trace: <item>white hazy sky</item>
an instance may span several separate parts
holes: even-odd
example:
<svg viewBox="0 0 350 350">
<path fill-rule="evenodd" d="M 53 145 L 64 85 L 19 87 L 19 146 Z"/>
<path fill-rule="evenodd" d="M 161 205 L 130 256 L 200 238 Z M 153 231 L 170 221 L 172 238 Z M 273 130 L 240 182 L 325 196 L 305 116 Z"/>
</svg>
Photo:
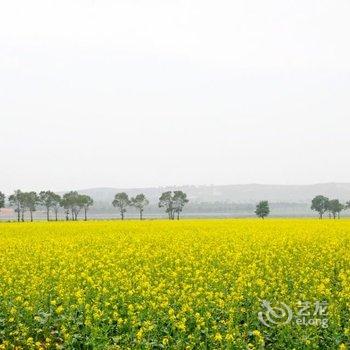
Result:
<svg viewBox="0 0 350 350">
<path fill-rule="evenodd" d="M 350 2 L 346 0 L 264 0 L 233 1 L 181 0 L 32 0 L 5 0 L 1 2 L 0 23 L 0 105 L 1 157 L 0 190 L 8 192 L 17 188 L 66 190 L 101 186 L 134 187 L 161 185 L 259 183 L 300 184 L 331 181 L 350 182 L 349 149 L 350 119 Z"/>
</svg>

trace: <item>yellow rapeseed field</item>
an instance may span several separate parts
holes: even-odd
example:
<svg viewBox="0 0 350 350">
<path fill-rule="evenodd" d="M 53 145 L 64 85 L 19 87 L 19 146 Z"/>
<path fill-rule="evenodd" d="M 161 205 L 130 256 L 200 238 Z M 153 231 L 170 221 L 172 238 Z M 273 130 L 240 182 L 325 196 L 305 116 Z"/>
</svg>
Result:
<svg viewBox="0 0 350 350">
<path fill-rule="evenodd" d="M 0 349 L 272 349 L 348 349 L 350 339 L 350 220 L 275 219 L 263 220 L 244 219 L 238 220 L 116 221 L 37 223 L 0 223 Z M 287 314 L 277 314 L 277 307 L 283 307 Z M 266 301 L 273 310 L 266 308 Z"/>
</svg>

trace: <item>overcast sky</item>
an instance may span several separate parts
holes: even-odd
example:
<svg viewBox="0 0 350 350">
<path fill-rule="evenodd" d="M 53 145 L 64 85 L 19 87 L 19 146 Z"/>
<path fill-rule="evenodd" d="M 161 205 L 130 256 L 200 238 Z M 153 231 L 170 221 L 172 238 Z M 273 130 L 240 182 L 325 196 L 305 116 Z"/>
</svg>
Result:
<svg viewBox="0 0 350 350">
<path fill-rule="evenodd" d="M 346 0 L 329 1 L 315 0 L 182 1 L 170 0 L 62 0 L 58 1 L 42 0 L 2 1 L 0 16 L 0 107 L 1 153 L 0 190 L 8 192 L 16 188 L 65 190 L 107 186 L 133 187 L 194 184 L 222 184 L 253 183 L 304 184 L 329 181 L 350 182 L 349 147 L 350 123 L 350 2 Z"/>
</svg>

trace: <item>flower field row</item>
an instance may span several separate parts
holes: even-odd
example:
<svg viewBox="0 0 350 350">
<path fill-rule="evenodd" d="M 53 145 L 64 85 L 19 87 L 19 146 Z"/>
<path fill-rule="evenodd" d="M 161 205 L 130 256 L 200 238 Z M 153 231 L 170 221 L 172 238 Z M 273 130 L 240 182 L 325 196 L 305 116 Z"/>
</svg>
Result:
<svg viewBox="0 0 350 350">
<path fill-rule="evenodd" d="M 177 222 L 161 221 L 116 221 L 37 223 L 0 223 L 0 349 L 271 349 L 348 349 L 350 339 L 350 220 L 333 221 L 280 219 L 264 220 L 246 219 L 242 220 L 186 220 Z M 286 319 L 272 311 L 262 316 L 265 325 L 258 316 L 264 300 L 272 306 L 287 305 L 294 318 Z M 296 323 L 295 314 L 307 321 L 317 316 L 326 318 L 327 324 Z M 327 308 L 322 315 L 316 313 L 313 306 L 326 303 Z"/>
</svg>

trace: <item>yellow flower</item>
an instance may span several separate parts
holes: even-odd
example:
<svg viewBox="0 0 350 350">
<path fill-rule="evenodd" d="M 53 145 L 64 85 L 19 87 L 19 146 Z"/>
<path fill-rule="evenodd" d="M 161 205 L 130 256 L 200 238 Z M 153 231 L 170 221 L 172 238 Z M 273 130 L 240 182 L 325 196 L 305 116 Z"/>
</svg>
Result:
<svg viewBox="0 0 350 350">
<path fill-rule="evenodd" d="M 142 338 L 143 336 L 143 330 L 141 329 L 137 332 L 136 337 L 139 342 Z"/>
<path fill-rule="evenodd" d="M 254 330 L 252 333 L 253 335 L 257 337 L 261 337 L 261 334 L 259 330 Z"/>
<path fill-rule="evenodd" d="M 225 340 L 229 342 L 232 342 L 234 338 L 232 334 L 228 334 L 225 336 Z"/>
<path fill-rule="evenodd" d="M 221 342 L 222 340 L 222 335 L 220 333 L 216 333 L 214 337 L 214 340 L 218 342 Z"/>
<path fill-rule="evenodd" d="M 56 309 L 56 313 L 59 315 L 63 313 L 64 309 L 62 305 L 58 306 Z"/>
<path fill-rule="evenodd" d="M 184 331 L 182 332 L 186 331 L 186 326 L 184 322 L 183 321 L 179 321 L 177 324 L 177 328 L 181 331 Z"/>
</svg>

